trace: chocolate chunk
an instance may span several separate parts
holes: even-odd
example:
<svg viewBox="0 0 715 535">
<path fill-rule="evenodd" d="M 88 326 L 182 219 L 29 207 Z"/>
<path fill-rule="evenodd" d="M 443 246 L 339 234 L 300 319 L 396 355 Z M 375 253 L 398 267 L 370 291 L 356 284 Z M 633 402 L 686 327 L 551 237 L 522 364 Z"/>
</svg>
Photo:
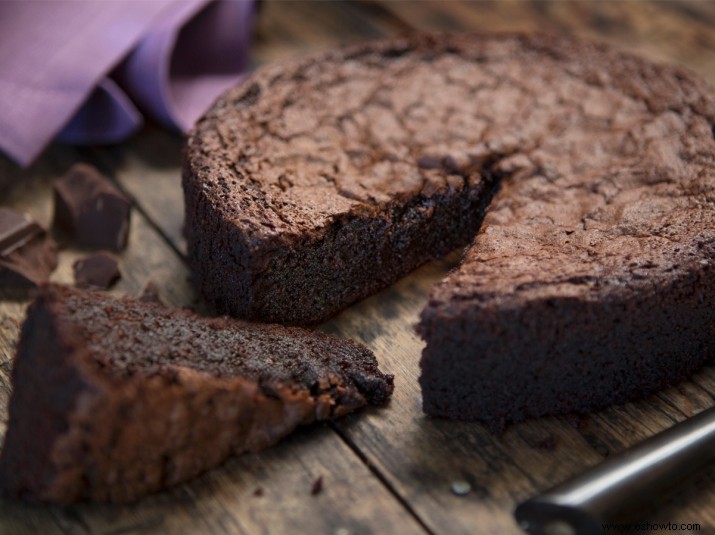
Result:
<svg viewBox="0 0 715 535">
<path fill-rule="evenodd" d="M 75 164 L 65 176 L 55 182 L 54 189 L 55 210 L 54 217 L 54 225 L 66 233 L 76 246 L 86 248 L 108 249 L 118 251 L 126 247 L 129 228 L 131 203 L 123 194 L 93 167 L 85 164 Z"/>
<path fill-rule="evenodd" d="M 28 216 L 8 208 L 0 208 L 0 289 L 3 293 L 3 297 L 16 298 L 24 298 L 28 290 L 47 280 L 57 265 L 56 243 L 48 237 L 46 231 Z"/>
<path fill-rule="evenodd" d="M 42 228 L 28 216 L 5 207 L 0 207 L 0 257 L 6 256 L 15 250 L 21 247 L 37 236 L 44 232 Z"/>
<path fill-rule="evenodd" d="M 118 258 L 109 252 L 100 252 L 96 254 L 91 255 L 77 261 L 73 265 L 74 276 L 76 286 L 82 288 L 88 288 L 92 287 L 96 288 L 107 289 L 122 276 L 118 268 Z"/>
</svg>

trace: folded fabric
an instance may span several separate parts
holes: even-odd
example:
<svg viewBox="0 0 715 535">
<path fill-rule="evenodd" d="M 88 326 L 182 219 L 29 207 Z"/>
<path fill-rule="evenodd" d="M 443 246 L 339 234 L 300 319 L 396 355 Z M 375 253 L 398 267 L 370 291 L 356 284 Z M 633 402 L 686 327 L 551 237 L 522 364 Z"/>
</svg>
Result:
<svg viewBox="0 0 715 535">
<path fill-rule="evenodd" d="M 53 139 L 76 144 L 111 143 L 123 140 L 140 128 L 145 113 L 168 127 L 187 130 L 220 92 L 238 82 L 248 66 L 248 51 L 254 4 L 253 0 L 25 0 L 0 3 L 0 149 L 21 165 L 29 165 Z"/>
</svg>

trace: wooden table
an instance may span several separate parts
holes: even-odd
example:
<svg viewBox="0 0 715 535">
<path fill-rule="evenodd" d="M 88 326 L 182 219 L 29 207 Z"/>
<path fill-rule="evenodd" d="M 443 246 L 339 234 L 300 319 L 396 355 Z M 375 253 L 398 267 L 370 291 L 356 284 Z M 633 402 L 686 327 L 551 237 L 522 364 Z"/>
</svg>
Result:
<svg viewBox="0 0 715 535">
<path fill-rule="evenodd" d="M 715 369 L 706 369 L 687 382 L 639 402 L 616 406 L 584 418 L 546 418 L 511 426 L 499 437 L 476 423 L 460 423 L 428 418 L 421 413 L 418 362 L 422 345 L 412 329 L 430 287 L 456 261 L 456 253 L 449 259 L 425 266 L 387 290 L 356 305 L 323 326 L 328 331 L 363 341 L 375 351 L 383 369 L 396 375 L 395 397 L 387 409 L 366 411 L 334 423 L 303 429 L 274 449 L 234 459 L 193 482 L 129 506 L 83 505 L 67 507 L 38 507 L 0 501 L 0 534 L 246 533 L 310 534 L 519 533 L 511 514 L 516 503 L 713 404 Z M 256 65 L 351 41 L 428 29 L 537 30 L 572 33 L 609 42 L 656 60 L 683 64 L 715 83 L 715 3 L 576 2 L 276 2 L 264 2 L 252 53 Z M 183 207 L 179 171 L 181 138 L 149 124 L 136 138 L 115 147 L 84 149 L 52 145 L 32 168 L 23 171 L 0 157 L 0 203 L 26 211 L 46 225 L 51 221 L 51 183 L 77 161 L 93 162 L 135 201 L 129 248 L 121 255 L 123 277 L 113 292 L 137 294 L 149 279 L 156 282 L 164 299 L 172 305 L 190 305 L 196 297 L 188 283 L 181 230 Z M 699 523 L 702 531 L 715 532 L 715 471 L 709 469 L 681 493 L 644 519 L 651 522 Z M 10 365 L 25 303 L 0 302 L 0 436 L 6 423 Z M 66 248 L 52 280 L 71 282 L 71 263 L 82 253 Z M 472 492 L 462 497 L 450 491 L 454 481 L 468 481 Z M 323 492 L 313 496 L 310 489 L 317 477 L 323 477 Z"/>
</svg>

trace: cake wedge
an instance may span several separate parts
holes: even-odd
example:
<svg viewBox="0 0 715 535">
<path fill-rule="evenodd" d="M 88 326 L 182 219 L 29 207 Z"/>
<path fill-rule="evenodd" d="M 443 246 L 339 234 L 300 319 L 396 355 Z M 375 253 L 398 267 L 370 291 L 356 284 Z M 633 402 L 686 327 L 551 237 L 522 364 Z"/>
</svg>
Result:
<svg viewBox="0 0 715 535">
<path fill-rule="evenodd" d="M 393 390 L 392 377 L 379 372 L 373 353 L 356 343 L 301 329 L 244 322 L 225 318 L 200 318 L 190 311 L 93 292 L 50 285 L 41 287 L 26 316 L 13 366 L 8 428 L 0 460 L 0 493 L 5 497 L 57 503 L 84 501 L 128 502 L 184 481 L 222 463 L 229 455 L 258 451 L 276 443 L 301 424 L 338 417 L 366 405 L 386 403 Z"/>
</svg>

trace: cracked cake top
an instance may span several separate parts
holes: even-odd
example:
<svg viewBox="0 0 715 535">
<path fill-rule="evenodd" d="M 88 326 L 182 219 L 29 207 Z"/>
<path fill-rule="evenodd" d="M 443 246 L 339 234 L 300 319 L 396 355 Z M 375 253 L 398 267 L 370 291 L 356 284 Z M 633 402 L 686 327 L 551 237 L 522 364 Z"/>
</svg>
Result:
<svg viewBox="0 0 715 535">
<path fill-rule="evenodd" d="M 706 262 L 694 252 L 715 240 L 715 187 L 714 154 L 715 99 L 710 88 L 681 69 L 653 64 L 611 48 L 564 37 L 510 34 L 497 36 L 461 35 L 421 36 L 360 45 L 261 70 L 241 86 L 225 94 L 201 120 L 189 138 L 187 152 L 196 180 L 213 193 L 214 207 L 246 233 L 259 238 L 322 232 L 338 215 L 367 213 L 396 200 L 432 195 L 497 175 L 502 183 L 464 264 L 433 291 L 432 306 L 448 307 L 451 299 L 482 301 L 499 294 L 503 300 L 519 295 L 597 295 L 603 286 L 612 286 L 641 284 L 653 270 L 679 270 L 693 258 Z"/>
</svg>

